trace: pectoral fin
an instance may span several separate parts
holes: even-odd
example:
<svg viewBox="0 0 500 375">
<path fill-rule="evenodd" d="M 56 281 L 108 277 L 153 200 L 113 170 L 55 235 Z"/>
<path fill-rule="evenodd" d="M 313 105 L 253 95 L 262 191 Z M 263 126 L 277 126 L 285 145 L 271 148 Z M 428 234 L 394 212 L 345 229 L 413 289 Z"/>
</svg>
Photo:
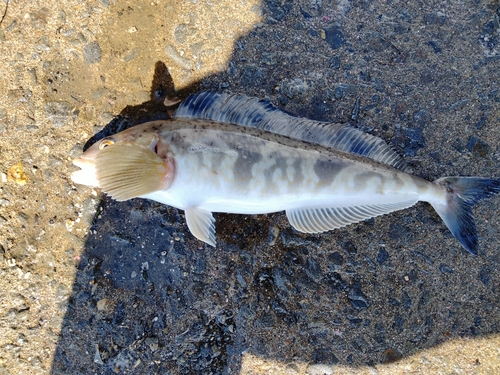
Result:
<svg viewBox="0 0 500 375">
<path fill-rule="evenodd" d="M 215 233 L 215 220 L 211 212 L 201 209 L 194 207 L 192 208 L 186 208 L 185 213 L 186 221 L 189 229 L 194 236 L 200 240 L 214 247 L 216 246 Z"/>
<path fill-rule="evenodd" d="M 97 155 L 95 159 L 96 174 L 99 185 L 104 192 L 119 201 L 123 201 L 160 190 L 167 188 L 172 179 L 173 171 L 173 163 L 161 158 L 153 151 L 146 147 L 133 144 L 115 144 L 102 149 Z"/>
<path fill-rule="evenodd" d="M 288 210 L 286 211 L 287 217 L 290 223 L 296 230 L 306 233 L 317 233 L 339 228 L 374 217 L 409 207 L 417 202 L 416 198 L 411 200 L 387 204 L 369 205 L 329 208 L 307 208 Z"/>
</svg>

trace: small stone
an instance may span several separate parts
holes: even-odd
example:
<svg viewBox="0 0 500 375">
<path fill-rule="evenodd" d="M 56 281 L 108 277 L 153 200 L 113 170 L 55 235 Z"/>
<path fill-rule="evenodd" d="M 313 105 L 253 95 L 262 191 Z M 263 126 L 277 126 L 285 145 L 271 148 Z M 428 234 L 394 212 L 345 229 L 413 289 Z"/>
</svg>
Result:
<svg viewBox="0 0 500 375">
<path fill-rule="evenodd" d="M 377 262 L 381 265 L 385 263 L 389 258 L 389 253 L 382 247 L 379 251 L 377 258 Z"/>
<path fill-rule="evenodd" d="M 444 273 L 452 273 L 455 271 L 447 265 L 443 263 L 439 265 L 439 270 Z"/>
<path fill-rule="evenodd" d="M 353 287 L 348 293 L 348 298 L 350 301 L 353 307 L 358 310 L 362 310 L 365 309 L 370 306 L 370 304 L 367 299 L 366 295 L 362 292 L 359 283 L 356 283 Z"/>
<path fill-rule="evenodd" d="M 145 344 L 149 346 L 150 350 L 154 352 L 155 351 L 157 350 L 159 346 L 158 343 L 158 338 L 148 338 L 145 340 Z"/>
<path fill-rule="evenodd" d="M 88 64 L 92 64 L 97 63 L 101 61 L 101 48 L 98 42 L 91 42 L 85 46 L 83 50 L 83 54 L 85 59 Z"/>
<path fill-rule="evenodd" d="M 336 49 L 340 48 L 344 43 L 345 45 L 345 38 L 341 28 L 338 26 L 334 26 L 324 31 L 326 35 L 325 37 L 327 42 L 332 48 L 332 49 Z"/>
<path fill-rule="evenodd" d="M 28 176 L 24 173 L 23 168 L 21 163 L 16 163 L 9 168 L 7 176 L 8 181 L 14 182 L 15 183 L 21 186 L 25 186 L 28 181 Z"/>
<path fill-rule="evenodd" d="M 334 252 L 328 256 L 328 260 L 332 263 L 339 266 L 343 264 L 344 262 L 344 257 L 338 252 Z"/>
<path fill-rule="evenodd" d="M 427 44 L 431 47 L 432 47 L 435 53 L 441 53 L 442 51 L 442 50 L 439 46 L 435 41 L 429 41 Z"/>
<path fill-rule="evenodd" d="M 109 299 L 105 298 L 100 300 L 99 300 L 96 305 L 97 309 L 100 311 L 106 311 L 109 309 L 110 303 Z"/>
<path fill-rule="evenodd" d="M 66 102 L 49 102 L 45 104 L 45 111 L 47 116 L 52 123 L 54 127 L 59 128 L 65 125 L 71 115 L 72 108 L 70 104 Z"/>
<path fill-rule="evenodd" d="M 490 147 L 487 143 L 480 139 L 474 136 L 471 136 L 468 140 L 466 147 L 469 151 L 471 151 L 474 155 L 482 157 L 486 157 L 490 152 Z"/>
<path fill-rule="evenodd" d="M 403 356 L 398 350 L 390 348 L 389 348 L 384 351 L 382 359 L 382 363 L 392 363 L 397 361 L 403 358 Z"/>
<path fill-rule="evenodd" d="M 95 344 L 95 349 L 94 360 L 93 358 L 94 363 L 96 363 L 100 365 L 104 365 L 103 360 L 102 362 L 101 356 L 99 350 L 98 344 Z"/>
<path fill-rule="evenodd" d="M 421 128 L 409 128 L 404 130 L 405 134 L 405 156 L 416 156 L 419 149 L 427 147 L 424 139 L 423 132 Z"/>
<path fill-rule="evenodd" d="M 407 292 L 405 291 L 403 292 L 403 296 L 402 303 L 403 301 L 403 306 L 405 309 L 409 309 L 410 308 L 412 304 L 411 299 Z"/>
<path fill-rule="evenodd" d="M 308 366 L 305 372 L 309 375 L 333 375 L 334 371 L 332 367 L 324 364 L 313 364 L 315 365 Z"/>
<path fill-rule="evenodd" d="M 43 7 L 36 12 L 34 13 L 29 13 L 29 17 L 33 26 L 34 27 L 38 29 L 44 29 L 47 24 L 47 19 L 49 15 L 50 11 L 45 7 Z"/>
<path fill-rule="evenodd" d="M 76 222 L 70 219 L 67 219 L 65 223 L 66 228 L 70 233 L 73 230 L 75 223 Z"/>
<path fill-rule="evenodd" d="M 451 105 L 449 109 L 452 111 L 455 111 L 461 109 L 468 104 L 471 100 L 469 99 L 461 99 Z"/>
<path fill-rule="evenodd" d="M 134 48 L 124 57 L 124 61 L 127 62 L 129 62 L 133 60 L 138 57 L 139 53 L 139 49 L 138 48 Z"/>
<path fill-rule="evenodd" d="M 175 28 L 174 35 L 175 38 L 178 43 L 183 44 L 187 41 L 187 36 L 188 28 L 186 24 L 180 24 Z"/>
<path fill-rule="evenodd" d="M 329 62 L 329 68 L 332 69 L 339 69 L 340 67 L 340 58 L 337 56 L 335 56 L 331 58 Z"/>
<path fill-rule="evenodd" d="M 284 230 L 281 234 L 281 239 L 284 247 L 292 247 L 304 245 L 308 245 L 309 241 L 300 237 L 294 233 L 291 229 L 286 229 L 288 230 Z"/>
<path fill-rule="evenodd" d="M 302 97 L 307 93 L 308 87 L 306 83 L 300 79 L 294 79 L 290 80 L 286 80 L 281 83 L 280 88 L 280 92 L 288 97 L 288 98 L 293 99 L 298 97 Z"/>
<path fill-rule="evenodd" d="M 269 246 L 274 246 L 279 235 L 279 227 L 275 225 L 269 227 L 267 242 Z"/>
<path fill-rule="evenodd" d="M 319 264 L 311 257 L 309 257 L 305 266 L 305 270 L 307 275 L 316 282 L 318 282 L 321 278 L 321 270 Z"/>
<path fill-rule="evenodd" d="M 474 126 L 474 130 L 479 130 L 483 128 L 486 123 L 486 117 L 484 116 L 482 116 Z"/>
<path fill-rule="evenodd" d="M 66 301 L 69 297 L 70 296 L 70 292 L 68 288 L 65 284 L 60 283 L 57 288 L 56 291 L 56 301 L 58 302 L 62 302 Z"/>
</svg>

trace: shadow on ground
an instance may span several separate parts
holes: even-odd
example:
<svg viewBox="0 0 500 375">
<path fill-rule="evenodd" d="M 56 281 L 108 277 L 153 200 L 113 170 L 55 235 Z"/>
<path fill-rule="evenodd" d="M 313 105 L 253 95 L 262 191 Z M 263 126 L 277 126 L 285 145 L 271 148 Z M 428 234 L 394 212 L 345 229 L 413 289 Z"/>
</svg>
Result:
<svg viewBox="0 0 500 375">
<path fill-rule="evenodd" d="M 243 353 L 279 360 L 359 366 L 391 362 L 458 337 L 486 336 L 500 332 L 499 285 L 498 229 L 486 222 L 494 217 L 495 207 L 480 206 L 481 253 L 476 259 L 463 251 L 434 212 L 424 205 L 322 235 L 303 235 L 292 231 L 283 214 L 251 216 L 217 215 L 218 247 L 212 249 L 193 238 L 187 229 L 182 211 L 140 199 L 122 203 L 103 198 L 95 217 L 79 264 L 51 373 L 238 374 Z M 149 103 L 126 110 L 91 141 L 144 121 L 169 117 L 162 102 L 166 95 L 180 96 L 201 89 L 229 90 L 272 99 L 277 106 L 305 117 L 352 123 L 382 137 L 407 156 L 417 174 L 433 180 L 443 174 L 498 175 L 495 144 L 481 134 L 481 129 L 498 115 L 498 93 L 489 87 L 489 77 L 478 78 L 475 72 L 497 71 L 498 59 L 491 46 L 480 44 L 481 29 L 476 23 L 488 24 L 490 15 L 477 5 L 477 19 L 463 19 L 463 26 L 430 9 L 394 8 L 383 17 L 392 17 L 390 24 L 369 15 L 383 6 L 360 2 L 340 10 L 341 18 L 328 21 L 328 10 L 299 3 L 270 1 L 264 6 L 268 21 L 239 41 L 228 69 L 180 93 L 173 93 L 167 70 L 158 62 Z M 490 48 L 490 53 L 470 62 L 456 59 L 465 51 Z M 476 126 L 465 129 L 442 127 L 444 117 Z M 474 100 L 480 109 L 461 114 L 466 100 Z M 473 69 L 468 77 L 449 65 L 463 64 Z M 438 144 L 451 137 L 457 140 L 441 148 Z M 453 42 L 457 34 L 462 38 L 459 47 Z M 473 92 L 472 99 L 462 96 L 463 92 Z M 477 33 L 467 38 L 470 27 Z M 420 152 L 429 146 L 431 152 Z"/>
</svg>

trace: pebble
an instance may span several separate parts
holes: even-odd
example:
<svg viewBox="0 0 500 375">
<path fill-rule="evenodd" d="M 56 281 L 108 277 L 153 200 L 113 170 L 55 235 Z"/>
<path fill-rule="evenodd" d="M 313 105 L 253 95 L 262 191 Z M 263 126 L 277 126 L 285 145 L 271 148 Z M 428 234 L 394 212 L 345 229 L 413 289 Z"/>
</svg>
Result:
<svg viewBox="0 0 500 375">
<path fill-rule="evenodd" d="M 487 120 L 486 116 L 482 116 L 474 126 L 474 130 L 476 131 L 482 129 L 486 124 L 486 120 Z"/>
<path fill-rule="evenodd" d="M 96 363 L 100 365 L 104 365 L 104 363 L 101 358 L 101 354 L 100 353 L 98 344 L 95 344 L 95 352 L 93 360 L 95 364 Z"/>
<path fill-rule="evenodd" d="M 332 375 L 334 374 L 334 370 L 332 367 L 325 364 L 313 364 L 315 365 L 311 365 L 306 368 L 306 374 L 311 375 Z"/>
<path fill-rule="evenodd" d="M 156 337 L 152 338 L 148 338 L 145 340 L 145 344 L 149 347 L 152 352 L 155 352 L 159 347 L 158 338 Z"/>
<path fill-rule="evenodd" d="M 57 102 L 47 102 L 45 105 L 45 111 L 47 116 L 52 123 L 55 128 L 60 128 L 64 126 L 68 121 L 71 115 L 72 107 L 68 102 L 59 101 Z"/>
<path fill-rule="evenodd" d="M 325 364 L 331 365 L 339 362 L 339 360 L 333 353 L 332 349 L 330 348 L 317 348 L 312 351 L 311 356 L 311 360 L 316 363 Z"/>
<path fill-rule="evenodd" d="M 340 99 L 346 96 L 354 94 L 356 91 L 356 86 L 352 84 L 345 84 L 341 83 L 335 87 L 334 92 L 333 94 L 335 99 Z"/>
<path fill-rule="evenodd" d="M 378 264 L 382 265 L 383 264 L 389 259 L 389 254 L 386 249 L 382 247 L 382 249 L 381 247 L 377 256 L 377 260 Z"/>
<path fill-rule="evenodd" d="M 470 136 L 467 142 L 466 148 L 470 151 L 475 155 L 481 157 L 487 157 L 490 153 L 490 146 L 484 141 L 474 136 Z"/>
<path fill-rule="evenodd" d="M 307 84 L 303 80 L 296 78 L 297 79 L 286 80 L 282 81 L 280 85 L 280 92 L 286 96 L 290 99 L 300 98 L 305 96 L 307 94 L 308 88 Z"/>
<path fill-rule="evenodd" d="M 107 311 L 109 308 L 110 304 L 110 300 L 106 298 L 99 300 L 96 304 L 97 310 L 102 311 Z"/>
<path fill-rule="evenodd" d="M 7 180 L 15 183 L 21 186 L 27 185 L 28 181 L 28 177 L 24 171 L 21 163 L 16 163 L 9 168 L 7 175 Z"/>
<path fill-rule="evenodd" d="M 325 39 L 326 41 L 330 46 L 334 50 L 339 48 L 343 45 L 345 44 L 345 39 L 343 31 L 341 27 L 339 26 L 333 26 L 330 28 L 325 30 Z"/>
<path fill-rule="evenodd" d="M 453 273 L 454 271 L 454 270 L 445 264 L 441 263 L 439 266 L 439 270 L 444 273 Z"/>
<path fill-rule="evenodd" d="M 110 0 L 99 0 L 99 3 L 104 6 L 104 7 L 109 8 L 110 4 Z M 113 3 L 115 2 L 114 0 Z"/>
<path fill-rule="evenodd" d="M 350 115 L 351 120 L 356 121 L 358 120 L 360 108 L 361 99 L 357 97 L 355 103 L 351 112 L 351 117 Z"/>
<path fill-rule="evenodd" d="M 85 61 L 89 64 L 93 64 L 98 63 L 101 61 L 101 55 L 102 53 L 101 48 L 98 42 L 94 41 L 86 45 L 83 49 L 83 53 Z"/>
<path fill-rule="evenodd" d="M 442 51 L 441 47 L 436 43 L 438 42 L 432 41 L 428 41 L 427 44 L 431 47 L 432 47 L 435 53 L 441 53 Z"/>
<path fill-rule="evenodd" d="M 337 56 L 335 56 L 331 58 L 329 62 L 329 68 L 332 69 L 339 69 L 341 65 L 340 60 L 341 59 Z"/>
<path fill-rule="evenodd" d="M 133 48 L 126 56 L 125 54 L 124 60 L 125 62 L 129 62 L 137 58 L 139 53 L 139 49 L 137 48 Z"/>
<path fill-rule="evenodd" d="M 338 252 L 334 252 L 328 255 L 328 261 L 333 264 L 340 266 L 344 264 L 344 258 L 341 253 L 337 251 Z"/>
<path fill-rule="evenodd" d="M 181 25 L 177 25 L 174 32 L 174 36 L 176 40 L 179 44 L 183 44 L 187 41 L 188 27 L 186 24 L 179 24 Z"/>
<path fill-rule="evenodd" d="M 357 310 L 363 310 L 369 307 L 370 303 L 368 302 L 367 297 L 361 290 L 361 286 L 357 281 L 349 291 L 348 294 L 348 298 L 350 301 L 353 307 Z"/>
<path fill-rule="evenodd" d="M 274 225 L 269 227 L 267 242 L 269 246 L 274 246 L 279 236 L 280 231 L 278 226 Z"/>
<path fill-rule="evenodd" d="M 392 363 L 397 361 L 403 358 L 403 355 L 396 349 L 391 348 L 387 348 L 383 353 L 382 358 L 382 363 Z"/>
<path fill-rule="evenodd" d="M 456 111 L 463 108 L 466 104 L 467 105 L 471 100 L 467 98 L 465 99 L 461 99 L 454 103 L 449 107 L 450 111 Z"/>
<path fill-rule="evenodd" d="M 419 149 L 426 147 L 426 143 L 424 137 L 422 128 L 400 128 L 404 137 L 404 152 L 406 156 L 416 156 Z"/>
<path fill-rule="evenodd" d="M 402 298 L 403 306 L 406 310 L 407 309 L 411 308 L 412 303 L 411 298 L 409 295 L 406 291 L 403 291 L 403 300 Z"/>
<path fill-rule="evenodd" d="M 271 14 L 271 16 L 267 18 L 268 23 L 272 24 L 283 21 L 292 8 L 293 3 L 289 1 L 273 0 L 267 0 L 266 4 Z"/>
</svg>

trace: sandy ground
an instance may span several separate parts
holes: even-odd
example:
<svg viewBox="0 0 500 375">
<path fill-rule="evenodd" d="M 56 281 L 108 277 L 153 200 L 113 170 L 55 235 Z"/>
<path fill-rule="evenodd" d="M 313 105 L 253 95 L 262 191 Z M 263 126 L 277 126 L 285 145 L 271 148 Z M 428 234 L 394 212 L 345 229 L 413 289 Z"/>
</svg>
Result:
<svg viewBox="0 0 500 375">
<path fill-rule="evenodd" d="M 218 248 L 207 248 L 189 235 L 182 212 L 144 201 L 117 203 L 101 197 L 100 192 L 71 183 L 72 161 L 92 137 L 151 119 L 168 117 L 164 96 L 183 96 L 201 89 L 232 92 L 270 99 L 275 105 L 297 115 L 326 121 L 347 122 L 383 138 L 406 157 L 415 174 L 431 180 L 447 175 L 500 176 L 500 90 L 497 85 L 500 68 L 499 1 L 438 2 L 277 0 L 99 1 L 12 0 L 0 2 L 0 154 L 0 374 L 210 374 L 500 374 L 499 197 L 479 205 L 476 210 L 481 250 L 476 258 L 465 252 L 428 206 L 423 205 L 323 235 L 302 236 L 292 231 L 283 214 L 260 216 L 217 215 Z"/>
</svg>

